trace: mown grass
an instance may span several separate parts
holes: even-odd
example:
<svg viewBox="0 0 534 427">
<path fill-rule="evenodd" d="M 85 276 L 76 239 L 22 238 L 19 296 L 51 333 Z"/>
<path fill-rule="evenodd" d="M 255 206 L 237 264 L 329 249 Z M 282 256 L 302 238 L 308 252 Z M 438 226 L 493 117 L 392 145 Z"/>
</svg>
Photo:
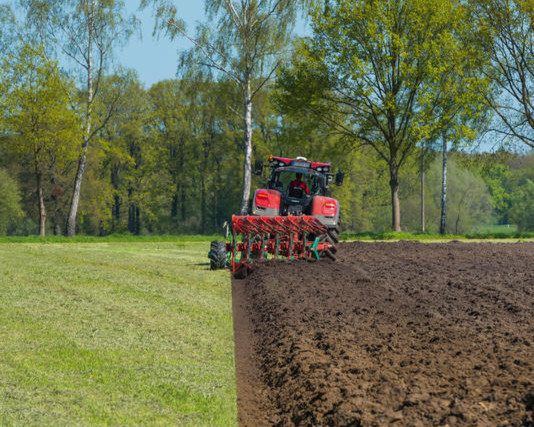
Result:
<svg viewBox="0 0 534 427">
<path fill-rule="evenodd" d="M 157 242 L 209 242 L 213 240 L 225 240 L 221 235 L 146 235 L 140 236 L 124 234 L 114 234 L 102 237 L 96 236 L 78 236 L 71 238 L 63 236 L 51 236 L 41 237 L 36 235 L 24 236 L 14 236 L 0 237 L 0 243 L 109 243 L 113 242 L 118 243 L 140 243 L 144 242 L 148 243 Z"/>
<path fill-rule="evenodd" d="M 109 241 L 105 243 L 4 243 L 0 244 L 0 425 L 42 426 L 101 425 L 160 425 L 223 426 L 236 425 L 236 400 L 230 279 L 227 271 L 208 271 L 207 258 L 208 244 L 199 242 L 137 242 L 119 243 Z"/>
</svg>

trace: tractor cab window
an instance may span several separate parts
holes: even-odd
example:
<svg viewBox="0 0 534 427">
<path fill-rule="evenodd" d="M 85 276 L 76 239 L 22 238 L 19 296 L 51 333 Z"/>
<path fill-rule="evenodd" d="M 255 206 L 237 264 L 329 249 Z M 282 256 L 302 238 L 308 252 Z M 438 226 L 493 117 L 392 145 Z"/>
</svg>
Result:
<svg viewBox="0 0 534 427">
<path fill-rule="evenodd" d="M 287 192 L 288 195 L 294 197 L 303 197 L 307 194 L 306 191 L 300 191 L 295 189 L 295 186 L 291 186 L 292 182 L 296 181 L 296 171 L 280 171 L 275 174 L 273 185 L 273 188 L 282 192 Z M 320 187 L 319 182 L 319 177 L 308 173 L 303 173 L 300 179 L 306 186 L 300 186 L 302 189 L 307 188 L 311 196 L 318 193 Z"/>
</svg>

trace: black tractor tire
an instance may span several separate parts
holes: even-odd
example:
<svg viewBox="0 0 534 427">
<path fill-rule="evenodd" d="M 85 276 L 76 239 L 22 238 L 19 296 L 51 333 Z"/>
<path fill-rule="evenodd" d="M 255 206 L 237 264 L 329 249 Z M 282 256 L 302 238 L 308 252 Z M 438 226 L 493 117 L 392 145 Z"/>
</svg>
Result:
<svg viewBox="0 0 534 427">
<path fill-rule="evenodd" d="M 208 256 L 210 260 L 210 266 L 211 270 L 224 269 L 226 266 L 227 255 L 226 246 L 226 241 L 212 241 L 210 249 Z"/>
<path fill-rule="evenodd" d="M 339 233 L 336 229 L 332 228 L 333 229 L 328 229 L 328 231 L 327 232 L 330 238 L 334 243 L 334 244 L 338 244 L 339 242 Z"/>
<path fill-rule="evenodd" d="M 324 240 L 331 245 L 330 250 L 324 251 L 323 256 L 331 259 L 334 261 L 336 260 L 337 246 L 339 244 L 340 228 L 339 222 L 338 225 L 327 230 Z"/>
</svg>

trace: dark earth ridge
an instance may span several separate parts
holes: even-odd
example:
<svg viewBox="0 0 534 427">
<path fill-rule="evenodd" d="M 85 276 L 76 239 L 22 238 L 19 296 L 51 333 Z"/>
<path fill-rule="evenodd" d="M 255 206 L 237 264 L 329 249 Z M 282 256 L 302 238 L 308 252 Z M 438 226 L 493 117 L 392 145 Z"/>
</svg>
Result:
<svg viewBox="0 0 534 427">
<path fill-rule="evenodd" d="M 534 426 L 534 243 L 422 243 L 401 241 L 393 243 L 346 243 L 339 245 L 337 262 L 324 261 L 311 263 L 305 261 L 256 263 L 252 273 L 244 280 L 233 279 L 233 293 L 239 420 L 241 426 L 275 425 L 396 426 L 458 425 L 467 426 Z"/>
</svg>

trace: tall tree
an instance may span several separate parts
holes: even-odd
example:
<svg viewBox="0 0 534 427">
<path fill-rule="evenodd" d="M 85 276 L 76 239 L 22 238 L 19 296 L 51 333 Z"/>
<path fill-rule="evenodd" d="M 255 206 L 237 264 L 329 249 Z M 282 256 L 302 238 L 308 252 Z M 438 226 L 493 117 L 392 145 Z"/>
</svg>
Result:
<svg viewBox="0 0 534 427">
<path fill-rule="evenodd" d="M 281 70 L 279 81 L 279 104 L 284 111 L 306 109 L 356 147 L 370 146 L 388 166 L 393 230 L 400 231 L 399 170 L 413 153 L 417 142 L 430 136 L 438 129 L 447 125 L 445 120 L 427 120 L 432 104 L 441 105 L 437 100 L 448 90 L 442 79 L 457 72 L 457 61 L 472 51 L 464 52 L 460 36 L 468 26 L 461 2 L 444 0 L 383 0 L 371 2 L 366 1 L 338 0 L 324 9 L 317 7 L 313 13 L 313 37 L 300 43 L 295 53 L 292 66 Z M 459 78 L 460 84 L 468 84 L 467 80 Z"/>
<path fill-rule="evenodd" d="M 516 139 L 534 149 L 534 97 L 533 93 L 534 81 L 534 2 L 530 0 L 471 0 L 474 16 L 473 22 L 479 27 L 485 31 L 485 40 L 484 50 L 491 59 L 492 65 L 487 74 L 495 84 L 497 90 L 488 95 L 486 99 L 488 104 L 500 120 L 500 125 L 495 126 L 492 130 L 504 136 Z"/>
<path fill-rule="evenodd" d="M 190 60 L 197 61 L 236 82 L 241 90 L 243 131 L 243 179 L 241 203 L 241 211 L 244 215 L 247 211 L 251 185 L 251 169 L 253 146 L 252 136 L 253 132 L 252 114 L 254 101 L 258 94 L 270 80 L 280 63 L 283 51 L 289 42 L 299 5 L 306 2 L 293 0 L 206 0 L 205 7 L 208 19 L 207 23 L 199 25 L 195 36 L 187 32 L 184 22 L 178 18 L 176 8 L 170 0 L 142 0 L 142 5 L 154 4 L 159 27 L 173 39 L 179 36 L 184 37 L 194 44 L 193 50 L 184 56 Z"/>
<path fill-rule="evenodd" d="M 142 86 L 135 72 L 131 71 L 107 76 L 102 82 L 100 103 L 104 107 L 99 109 L 105 115 L 114 104 L 116 112 L 103 129 L 100 135 L 105 142 L 104 147 L 106 158 L 104 165 L 108 172 L 113 190 L 112 217 L 112 229 L 116 232 L 127 230 L 133 234 L 139 234 L 141 229 L 141 211 L 143 207 L 142 196 L 144 189 L 144 178 L 147 159 L 146 151 L 147 129 L 149 121 L 150 104 L 148 95 Z M 117 104 L 116 99 L 121 99 Z M 123 221 L 126 216 L 127 220 Z"/>
<path fill-rule="evenodd" d="M 186 100 L 183 91 L 183 83 L 177 80 L 165 80 L 157 83 L 150 88 L 149 93 L 153 109 L 150 122 L 152 129 L 152 138 L 155 143 L 157 161 L 168 178 L 162 181 L 169 181 L 164 192 L 169 195 L 169 202 L 166 210 L 170 212 L 170 219 L 173 231 L 184 231 L 179 228 L 179 224 L 184 224 L 188 215 L 188 199 L 191 195 L 190 175 L 186 165 L 190 164 L 192 156 L 192 131 L 191 126 L 186 117 L 186 112 L 189 104 Z"/>
<path fill-rule="evenodd" d="M 85 103 L 83 109 L 84 121 L 82 133 L 83 136 L 73 188 L 72 196 L 67 223 L 67 234 L 74 237 L 76 230 L 76 220 L 80 198 L 81 188 L 87 161 L 87 152 L 92 139 L 103 127 L 115 109 L 110 109 L 102 122 L 96 124 L 94 106 L 99 94 L 99 86 L 105 70 L 110 63 L 113 47 L 129 38 L 135 26 L 135 17 L 124 19 L 124 3 L 119 0 L 19 0 L 27 12 L 28 21 L 37 29 L 42 38 L 54 48 L 58 48 L 60 54 L 71 60 L 79 78 L 84 82 Z"/>
<path fill-rule="evenodd" d="M 35 49 L 28 45 L 19 47 L 16 56 L 8 55 L 3 58 L 0 77 L 0 116 L 7 132 L 11 133 L 12 149 L 22 157 L 29 159 L 35 180 L 39 217 L 39 232 L 42 237 L 46 234 L 47 213 L 44 190 L 45 182 L 51 174 L 56 158 L 61 157 L 62 161 L 67 161 L 72 155 L 79 123 L 78 117 L 69 106 L 68 94 L 73 92 L 73 87 L 60 72 L 56 63 L 48 59 L 44 54 L 42 48 Z"/>
</svg>

